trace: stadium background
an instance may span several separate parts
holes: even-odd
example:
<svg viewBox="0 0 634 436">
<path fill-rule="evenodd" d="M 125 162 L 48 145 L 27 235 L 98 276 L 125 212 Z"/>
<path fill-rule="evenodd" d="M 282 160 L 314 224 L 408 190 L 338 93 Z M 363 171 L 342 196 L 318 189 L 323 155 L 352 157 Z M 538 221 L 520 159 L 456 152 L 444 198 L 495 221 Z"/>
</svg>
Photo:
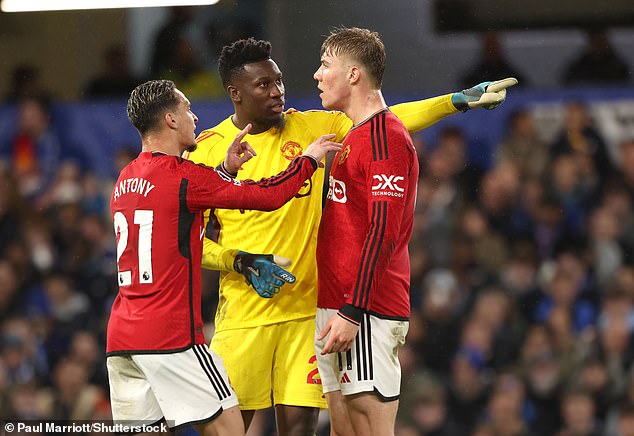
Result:
<svg viewBox="0 0 634 436">
<path fill-rule="evenodd" d="M 381 32 L 388 50 L 388 65 L 383 89 L 389 104 L 442 94 L 464 88 L 484 56 L 483 40 L 506 61 L 505 71 L 498 62 L 481 69 L 482 79 L 498 79 L 503 71 L 521 76 L 523 86 L 511 89 L 507 103 L 496 110 L 454 115 L 415 136 L 422 164 L 415 231 L 411 241 L 413 314 L 410 334 L 402 355 L 404 382 L 398 434 L 495 435 L 618 435 L 634 427 L 634 374 L 632 364 L 634 317 L 634 28 L 634 5 L 624 0 L 597 7 L 593 2 L 528 2 L 510 7 L 506 1 L 435 0 L 385 2 L 374 0 L 348 2 L 271 0 L 222 0 L 217 5 L 190 9 L 186 19 L 166 34 L 186 43 L 174 48 L 167 38 L 157 45 L 157 35 L 173 15 L 167 8 L 0 14 L 0 107 L 0 152 L 3 162 L 0 178 L 0 419 L 95 419 L 109 416 L 103 355 L 103 331 L 115 286 L 114 242 L 107 207 L 110 188 L 120 166 L 138 152 L 138 138 L 125 117 L 125 95 L 99 94 L 89 84 L 104 73 L 106 56 L 112 46 L 120 49 L 110 76 L 116 78 L 127 60 L 126 78 L 134 81 L 168 75 L 192 98 L 200 129 L 223 120 L 232 110 L 218 87 L 213 63 L 224 41 L 250 34 L 270 40 L 287 87 L 287 107 L 319 108 L 312 74 L 318 64 L 319 45 L 330 28 L 340 25 L 364 26 Z M 26 114 L 21 110 L 24 96 L 48 95 L 52 123 L 44 128 L 53 160 L 27 153 L 20 161 L 13 152 Z M 628 72 L 620 78 L 596 65 L 597 75 L 592 81 L 571 81 L 567 71 L 586 48 L 588 31 L 605 35 Z M 206 273 L 206 320 L 213 319 L 215 273 Z M 271 434 L 270 415 L 259 421 L 250 434 Z M 152 72 L 156 47 L 168 64 Z M 170 65 L 169 51 L 183 59 L 184 64 Z M 34 188 L 34 180 L 45 180 L 45 189 Z"/>
</svg>

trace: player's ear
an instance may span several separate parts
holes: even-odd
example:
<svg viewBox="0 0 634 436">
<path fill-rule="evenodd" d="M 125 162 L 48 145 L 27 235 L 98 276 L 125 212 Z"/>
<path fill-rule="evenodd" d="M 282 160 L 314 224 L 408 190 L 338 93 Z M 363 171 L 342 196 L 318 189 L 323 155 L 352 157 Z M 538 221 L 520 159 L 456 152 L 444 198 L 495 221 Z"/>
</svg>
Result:
<svg viewBox="0 0 634 436">
<path fill-rule="evenodd" d="M 350 84 L 354 84 L 358 82 L 360 78 L 361 74 L 361 71 L 359 67 L 352 65 L 354 66 L 351 66 L 348 72 L 348 79 L 350 83 Z"/>
<path fill-rule="evenodd" d="M 227 86 L 227 92 L 233 102 L 239 102 L 241 101 L 241 97 L 240 92 L 235 86 L 231 85 Z"/>
<path fill-rule="evenodd" d="M 175 115 L 171 112 L 166 112 L 164 116 L 164 120 L 168 127 L 172 128 L 173 129 L 177 128 L 177 123 Z"/>
</svg>

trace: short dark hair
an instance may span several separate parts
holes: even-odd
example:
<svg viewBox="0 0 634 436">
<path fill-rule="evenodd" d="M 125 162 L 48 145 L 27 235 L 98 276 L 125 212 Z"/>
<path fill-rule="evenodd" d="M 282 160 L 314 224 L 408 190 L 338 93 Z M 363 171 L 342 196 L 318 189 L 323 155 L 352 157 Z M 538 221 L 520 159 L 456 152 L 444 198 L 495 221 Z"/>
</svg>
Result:
<svg viewBox="0 0 634 436">
<path fill-rule="evenodd" d="M 354 27 L 352 28 L 338 28 L 332 31 L 323 43 L 320 52 L 321 57 L 326 51 L 334 55 L 346 55 L 351 57 L 365 66 L 374 82 L 377 89 L 381 87 L 386 63 L 386 54 L 384 45 L 379 34 L 370 30 L 361 28 Z"/>
<path fill-rule="evenodd" d="M 229 45 L 223 47 L 218 62 L 218 69 L 222 82 L 225 87 L 231 82 L 236 74 L 244 69 L 245 64 L 258 62 L 270 59 L 271 49 L 271 42 L 263 40 L 258 40 L 251 38 L 238 40 Z"/>
<path fill-rule="evenodd" d="M 128 100 L 127 107 L 127 111 L 128 117 L 132 123 L 142 136 L 146 133 L 158 127 L 158 123 L 160 119 L 167 111 L 176 109 L 178 105 L 179 101 L 175 92 L 176 87 L 173 81 L 169 80 L 152 80 L 139 85 L 133 90 Z"/>
</svg>

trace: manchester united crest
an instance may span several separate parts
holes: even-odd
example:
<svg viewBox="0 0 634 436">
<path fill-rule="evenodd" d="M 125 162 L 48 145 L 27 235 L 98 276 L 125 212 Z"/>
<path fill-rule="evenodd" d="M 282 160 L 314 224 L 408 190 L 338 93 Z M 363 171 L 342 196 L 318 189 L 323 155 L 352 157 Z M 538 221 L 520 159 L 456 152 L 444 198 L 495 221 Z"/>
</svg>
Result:
<svg viewBox="0 0 634 436">
<path fill-rule="evenodd" d="M 341 151 L 339 157 L 339 165 L 341 165 L 345 162 L 349 155 L 350 151 L 350 145 L 348 144 L 346 144 Z"/>
<path fill-rule="evenodd" d="M 289 161 L 294 159 L 299 156 L 303 151 L 301 145 L 296 142 L 288 141 L 281 148 L 282 155 Z"/>
</svg>

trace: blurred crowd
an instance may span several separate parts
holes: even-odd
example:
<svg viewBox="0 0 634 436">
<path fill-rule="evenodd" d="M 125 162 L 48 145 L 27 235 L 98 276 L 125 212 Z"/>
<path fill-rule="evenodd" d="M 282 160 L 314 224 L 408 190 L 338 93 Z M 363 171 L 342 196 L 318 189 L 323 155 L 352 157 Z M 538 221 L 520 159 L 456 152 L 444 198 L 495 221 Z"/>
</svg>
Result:
<svg viewBox="0 0 634 436">
<path fill-rule="evenodd" d="M 617 161 L 611 159 L 605 143 L 581 102 L 568 102 L 561 132 L 552 144 L 541 141 L 531 111 L 520 109 L 509 116 L 507 136 L 495 149 L 492 166 L 484 171 L 469 164 L 465 158 L 469 140 L 458 127 L 445 128 L 435 145 L 418 144 L 423 149 L 414 234 L 411 241 L 412 283 L 412 315 L 408 340 L 400 356 L 403 367 L 403 393 L 399 415 L 399 435 L 555 436 L 634 436 L 634 341 L 634 138 L 621 143 Z"/>
<path fill-rule="evenodd" d="M 415 136 L 421 164 L 414 230 L 410 245 L 412 314 L 407 343 L 402 350 L 403 384 L 396 434 L 403 436 L 634 436 L 634 137 L 610 152 L 586 106 L 573 100 L 566 104 L 564 124 L 553 142 L 544 142 L 530 107 L 509 114 L 504 141 L 489 146 L 495 152 L 486 166 L 468 160 L 473 141 L 457 124 L 446 124 L 433 144 Z M 113 179 L 99 179 L 66 151 L 50 124 L 51 95 L 42 90 L 37 70 L 25 65 L 16 69 L 8 101 L 20 103 L 16 132 L 8 144 L 0 144 L 0 419 L 104 419 L 110 416 L 104 349 L 104 333 L 112 300 L 117 291 L 114 237 L 108 207 Z M 156 37 L 170 42 L 171 56 L 154 56 L 155 74 L 174 79 L 188 95 L 199 89 L 216 94 L 222 91 L 202 84 L 216 83 L 194 59 L 182 32 L 190 17 L 177 10 Z M 626 83 L 632 75 L 617 59 L 602 35 L 590 34 L 589 47 L 566 72 L 566 83 Z M 88 84 L 84 95 L 91 98 L 125 96 L 140 79 L 129 75 L 124 47 L 114 46 L 105 53 L 105 73 Z M 521 76 L 505 61 L 495 34 L 484 34 L 482 63 L 471 69 L 464 86 L 492 77 Z M 211 330 L 216 301 L 217 275 L 204 273 L 204 317 Z M 139 152 L 123 148 L 113 159 L 112 177 Z M 219 28 L 220 41 L 242 36 Z"/>
<path fill-rule="evenodd" d="M 415 136 L 422 168 L 411 249 L 412 318 L 407 342 L 401 353 L 403 385 L 397 435 L 490 436 L 550 435 L 563 436 L 634 436 L 634 347 L 634 138 L 622 142 L 617 153 L 611 153 L 582 102 L 567 102 L 564 123 L 552 144 L 543 141 L 530 108 L 510 112 L 503 141 L 494 145 L 489 165 L 477 165 L 467 159 L 471 140 L 457 124 L 446 122 L 433 144 Z M 0 180 L 0 418 L 93 420 L 110 416 L 104 357 L 104 331 L 116 286 L 115 241 L 107 207 L 113 181 L 100 179 L 66 156 L 51 129 L 45 100 L 30 97 L 21 103 L 17 132 L 9 148 L 3 148 Z M 205 318 L 211 329 L 217 288 L 214 275 L 205 275 Z M 113 176 L 138 153 L 127 148 L 114 157 Z"/>
</svg>

